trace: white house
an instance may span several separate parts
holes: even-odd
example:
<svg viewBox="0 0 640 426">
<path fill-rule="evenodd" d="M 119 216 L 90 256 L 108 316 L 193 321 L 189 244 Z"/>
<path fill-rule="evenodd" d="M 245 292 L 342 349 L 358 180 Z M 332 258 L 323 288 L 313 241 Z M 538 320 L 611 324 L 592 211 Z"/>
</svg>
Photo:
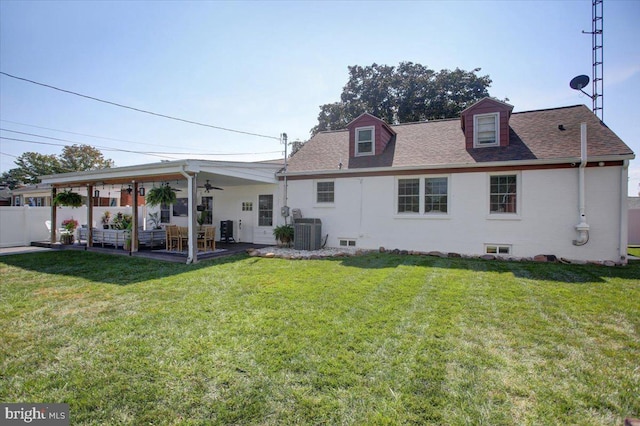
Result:
<svg viewBox="0 0 640 426">
<path fill-rule="evenodd" d="M 371 115 L 363 113 L 343 130 L 317 133 L 290 159 L 287 170 L 278 174 L 282 186 L 286 185 L 288 205 L 300 209 L 304 217 L 322 219 L 322 235 L 328 235 L 327 246 L 352 246 L 367 249 L 384 248 L 522 257 L 549 254 L 573 260 L 607 260 L 625 264 L 627 243 L 627 172 L 629 160 L 634 158 L 633 152 L 584 105 L 514 113 L 513 106 L 486 97 L 462 112 L 460 118 L 395 125 L 390 125 Z"/>
<path fill-rule="evenodd" d="M 634 153 L 584 105 L 514 113 L 512 106 L 486 97 L 462 112 L 461 118 L 391 125 L 365 112 L 343 130 L 318 133 L 291 157 L 285 170 L 282 162 L 250 163 L 185 160 L 47 176 L 41 179 L 55 191 L 66 188 L 83 188 L 89 199 L 85 223 L 95 223 L 92 193 L 108 184 L 130 188 L 133 193 L 167 182 L 181 191 L 177 205 L 148 210 L 142 197 L 131 197 L 136 230 L 145 228 L 149 213 L 159 212 L 163 222 L 190 227 L 189 261 L 197 261 L 195 242 L 196 217 L 203 209 L 210 224 L 230 220 L 235 241 L 274 244 L 273 227 L 291 221 L 280 213 L 282 206 L 300 210 L 305 218 L 320 218 L 329 248 L 342 246 L 372 249 L 382 247 L 418 251 L 435 251 L 473 255 L 489 254 L 508 257 L 531 257 L 542 253 L 573 260 L 594 260 L 626 263 L 627 235 L 627 170 Z M 56 223 L 56 208 L 51 208 L 52 223 Z M 216 239 L 222 238 L 218 225 Z M 51 238 L 55 242 L 55 226 Z"/>
</svg>

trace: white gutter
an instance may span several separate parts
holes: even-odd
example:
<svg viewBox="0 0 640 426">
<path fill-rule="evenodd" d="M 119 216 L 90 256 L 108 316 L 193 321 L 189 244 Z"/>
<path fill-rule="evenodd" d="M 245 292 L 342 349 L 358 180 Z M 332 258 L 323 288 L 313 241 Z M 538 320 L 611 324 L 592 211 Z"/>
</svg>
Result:
<svg viewBox="0 0 640 426">
<path fill-rule="evenodd" d="M 581 160 L 579 168 L 578 196 L 579 212 L 579 222 L 575 227 L 578 234 L 578 239 L 573 240 L 573 244 L 577 246 L 585 245 L 589 239 L 589 230 L 590 228 L 586 221 L 585 194 L 585 169 L 587 165 L 587 123 L 581 123 Z"/>
<path fill-rule="evenodd" d="M 63 184 L 69 182 L 80 182 L 85 181 L 92 182 L 111 179 L 125 179 L 141 175 L 152 177 L 173 173 L 177 174 L 187 166 L 188 162 L 184 160 L 162 163 L 150 163 L 139 165 L 77 172 L 73 172 L 49 175 L 40 176 L 42 183 L 59 184 Z"/>
<path fill-rule="evenodd" d="M 188 197 L 188 236 L 189 234 L 188 243 L 188 255 L 186 263 L 190 264 L 197 261 L 197 254 L 194 249 L 194 233 L 195 233 L 193 209 L 193 203 L 192 201 L 194 196 L 193 185 L 193 177 L 185 172 L 184 167 L 179 172 L 187 179 Z"/>
<path fill-rule="evenodd" d="M 199 160 L 178 160 L 169 162 L 151 163 L 113 168 L 78 172 L 73 172 L 39 176 L 43 184 L 50 184 L 63 185 L 69 183 L 83 186 L 87 184 L 95 184 L 105 180 L 123 179 L 127 180 L 133 177 L 138 179 L 142 177 L 152 179 L 156 177 L 160 178 L 169 174 L 180 174 L 184 171 L 196 173 L 203 171 L 211 172 L 215 170 L 222 175 L 269 183 L 276 183 L 273 179 L 273 171 L 279 169 L 282 165 L 239 162 L 227 162 Z"/>
<path fill-rule="evenodd" d="M 620 222 L 619 247 L 620 261 L 623 265 L 627 264 L 628 227 L 628 204 L 627 200 L 628 180 L 628 174 L 629 160 L 624 160 L 623 167 L 621 168 L 620 185 Z"/>
</svg>

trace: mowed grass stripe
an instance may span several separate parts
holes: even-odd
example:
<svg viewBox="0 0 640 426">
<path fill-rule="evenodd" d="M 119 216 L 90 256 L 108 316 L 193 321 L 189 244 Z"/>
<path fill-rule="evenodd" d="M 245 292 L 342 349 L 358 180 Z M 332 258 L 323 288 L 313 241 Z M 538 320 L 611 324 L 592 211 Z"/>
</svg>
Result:
<svg viewBox="0 0 640 426">
<path fill-rule="evenodd" d="M 340 281 L 324 285 L 320 294 L 309 288 L 300 289 L 305 294 L 312 293 L 313 297 L 309 299 L 302 294 L 296 294 L 294 289 L 284 288 L 276 296 L 296 305 L 294 311 L 301 314 L 282 318 L 282 311 L 274 310 L 270 312 L 276 323 L 287 325 L 279 328 L 281 335 L 268 337 L 276 339 L 277 344 L 253 348 L 262 363 L 268 363 L 275 358 L 286 359 L 290 362 L 277 366 L 285 383 L 291 383 L 294 388 L 293 405 L 285 403 L 291 396 L 287 391 L 273 400 L 274 411 L 288 421 L 314 422 L 321 418 L 346 419 L 353 415 L 375 411 L 380 400 L 376 399 L 375 404 L 365 404 L 362 399 L 352 397 L 364 389 L 374 391 L 372 378 L 380 364 L 386 365 L 388 360 L 375 356 L 379 349 L 377 341 L 389 329 L 393 329 L 403 313 L 412 302 L 418 287 L 402 265 L 391 268 L 377 268 L 373 271 L 349 267 L 345 268 L 334 262 L 331 269 L 349 277 L 349 285 Z M 301 411 L 295 408 L 301 405 L 308 409 Z M 388 389 L 384 389 L 384 394 L 391 398 Z M 264 304 L 264 295 L 257 295 Z M 291 346 L 290 341 L 299 342 Z M 300 416 L 306 412 L 312 415 Z M 324 396 L 328 391 L 330 396 Z"/>
</svg>

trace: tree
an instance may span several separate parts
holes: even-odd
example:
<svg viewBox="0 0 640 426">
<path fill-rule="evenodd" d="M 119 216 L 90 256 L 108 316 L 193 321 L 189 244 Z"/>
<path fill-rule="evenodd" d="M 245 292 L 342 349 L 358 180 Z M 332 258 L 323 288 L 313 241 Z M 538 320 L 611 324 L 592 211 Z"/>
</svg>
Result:
<svg viewBox="0 0 640 426">
<path fill-rule="evenodd" d="M 98 170 L 99 169 L 110 168 L 114 166 L 113 160 L 104 158 L 101 152 L 97 149 L 88 145 L 75 145 L 65 146 L 59 160 L 63 170 L 71 172 L 76 171 Z"/>
<path fill-rule="evenodd" d="M 311 131 L 312 135 L 320 131 L 341 129 L 365 111 L 391 124 L 455 117 L 464 109 L 483 98 L 489 96 L 488 89 L 492 81 L 488 75 L 479 76 L 480 67 L 468 72 L 457 68 L 453 71 L 446 69 L 436 72 L 423 65 L 410 62 L 401 62 L 397 67 L 374 64 L 364 67 L 356 65 L 348 67 L 349 79 L 344 88 L 339 102 L 321 105 L 317 124 Z"/>
<path fill-rule="evenodd" d="M 291 153 L 289 154 L 289 158 L 293 156 L 296 152 L 300 150 L 305 143 L 305 142 L 298 140 L 291 142 Z"/>
<path fill-rule="evenodd" d="M 3 172 L 0 178 L 0 186 L 4 186 L 10 189 L 14 189 L 20 185 L 22 181 L 20 177 L 16 174 L 20 169 L 12 169 L 8 171 Z"/>
<path fill-rule="evenodd" d="M 8 171 L 14 177 L 18 184 L 33 184 L 41 182 L 38 176 L 59 173 L 62 171 L 60 162 L 56 155 L 47 155 L 34 152 L 26 152 L 19 156 L 14 162 L 18 167 Z"/>
<path fill-rule="evenodd" d="M 9 170 L 3 173 L 0 179 L 2 184 L 6 184 L 9 188 L 14 189 L 19 186 L 25 184 L 33 184 L 41 182 L 38 176 L 78 171 L 93 170 L 112 167 L 115 163 L 109 159 L 105 159 L 100 151 L 88 145 L 73 145 L 71 146 L 65 146 L 61 155 L 57 156 L 54 154 L 47 155 L 34 152 L 26 152 L 19 156 L 14 162 L 18 167 Z"/>
</svg>

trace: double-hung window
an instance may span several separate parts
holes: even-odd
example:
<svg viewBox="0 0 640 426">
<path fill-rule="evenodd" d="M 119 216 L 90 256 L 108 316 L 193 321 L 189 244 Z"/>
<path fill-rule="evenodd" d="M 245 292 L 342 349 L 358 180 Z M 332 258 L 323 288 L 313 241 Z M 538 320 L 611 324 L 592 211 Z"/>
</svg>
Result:
<svg viewBox="0 0 640 426">
<path fill-rule="evenodd" d="M 476 147 L 499 146 L 499 113 L 493 113 L 489 114 L 474 115 L 474 146 Z"/>
<path fill-rule="evenodd" d="M 270 195 L 258 195 L 258 226 L 273 226 L 273 195 L 269 194 Z"/>
<path fill-rule="evenodd" d="M 334 185 L 334 181 L 317 181 L 316 184 L 316 202 L 320 204 L 329 204 L 334 203 L 335 196 Z"/>
<path fill-rule="evenodd" d="M 448 213 L 448 177 L 436 177 L 434 178 L 425 178 L 425 204 L 424 209 L 425 213 Z"/>
<path fill-rule="evenodd" d="M 437 215 L 448 214 L 449 210 L 448 184 L 449 180 L 447 176 L 440 176 L 436 177 L 418 177 L 414 178 L 398 179 L 397 184 L 397 214 L 412 214 Z"/>
<path fill-rule="evenodd" d="M 491 214 L 512 213 L 517 213 L 517 175 L 494 175 L 490 177 L 490 205 L 489 209 Z"/>
<path fill-rule="evenodd" d="M 162 203 L 160 207 L 160 223 L 164 224 L 169 223 L 171 222 L 170 217 L 171 219 L 171 206 L 170 204 Z"/>
<path fill-rule="evenodd" d="M 374 155 L 375 128 L 372 126 L 368 127 L 356 128 L 355 133 L 356 142 L 355 146 L 355 156 L 369 155 Z"/>
<path fill-rule="evenodd" d="M 420 213 L 420 179 L 413 178 L 411 179 L 398 179 L 398 213 Z"/>
</svg>

